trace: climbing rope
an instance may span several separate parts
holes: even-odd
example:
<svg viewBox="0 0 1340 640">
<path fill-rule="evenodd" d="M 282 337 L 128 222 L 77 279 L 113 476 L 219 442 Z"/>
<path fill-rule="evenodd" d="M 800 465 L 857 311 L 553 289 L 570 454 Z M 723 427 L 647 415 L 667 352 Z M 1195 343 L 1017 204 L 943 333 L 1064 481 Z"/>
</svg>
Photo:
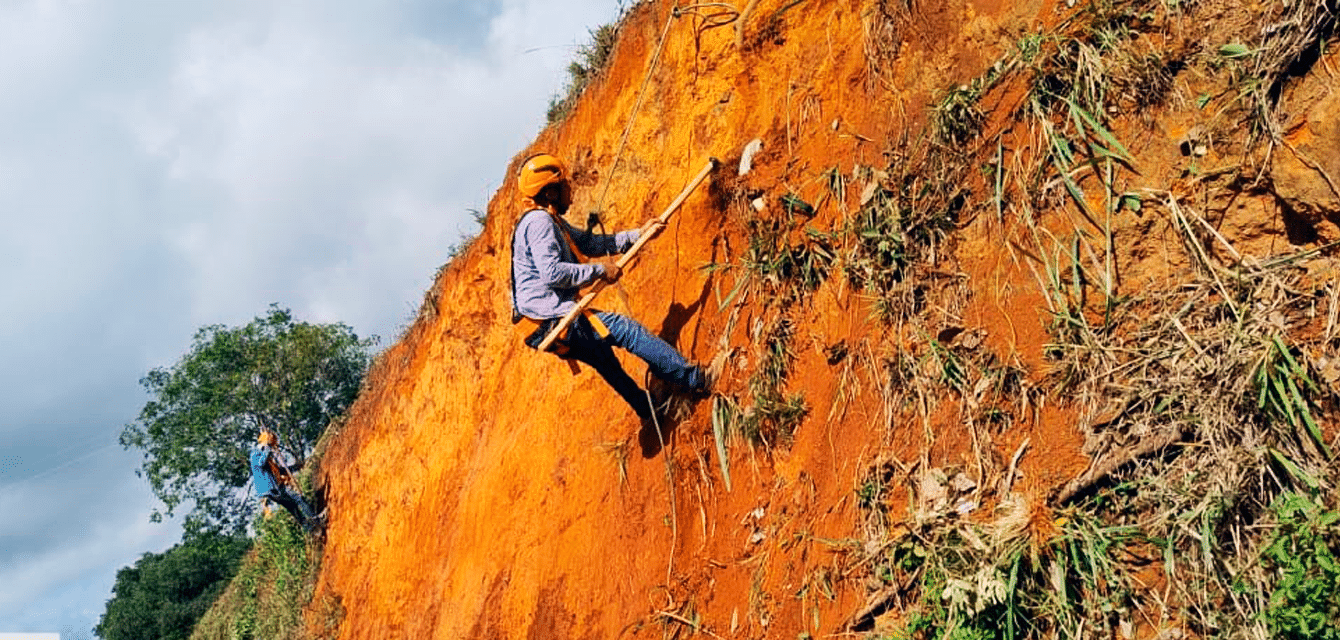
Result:
<svg viewBox="0 0 1340 640">
<path fill-rule="evenodd" d="M 732 5 L 708 2 L 680 7 L 677 3 L 673 6 L 661 32 L 654 55 L 640 86 L 635 104 L 629 116 L 603 187 L 590 218 L 598 221 L 619 166 L 638 113 L 644 100 L 649 83 L 657 68 L 672 25 L 681 16 L 691 14 L 703 18 L 705 24 L 698 29 L 697 36 L 707 29 L 725 25 L 734 21 L 739 15 Z M 631 306 L 629 297 L 621 282 L 616 282 L 614 286 L 625 311 L 631 313 Z M 709 14 L 701 14 L 702 9 L 710 7 L 724 7 L 724 10 Z M 728 19 L 717 17 L 727 15 Z M 588 227 L 593 226 L 588 220 Z"/>
<path fill-rule="evenodd" d="M 739 18 L 741 13 L 732 3 L 706 2 L 686 6 L 678 9 L 680 15 L 692 14 L 699 18 L 703 21 L 698 28 L 697 32 L 698 36 L 710 29 L 729 25 Z M 710 8 L 717 10 L 711 12 L 705 11 Z"/>
<path fill-rule="evenodd" d="M 660 447 L 661 455 L 665 461 L 666 469 L 666 476 L 671 512 L 672 537 L 668 559 L 665 588 L 669 589 L 673 573 L 673 561 L 678 536 L 677 515 L 677 507 L 675 498 L 672 457 L 666 449 L 666 444 L 657 415 L 657 408 L 650 392 L 650 385 L 652 377 L 651 371 L 649 369 L 644 376 L 644 392 L 647 398 L 653 424 Z"/>
<path fill-rule="evenodd" d="M 675 20 L 685 15 L 694 15 L 705 21 L 698 28 L 699 35 L 708 29 L 730 24 L 738 18 L 739 13 L 731 4 L 714 2 L 704 2 L 681 7 L 677 3 L 673 6 L 661 32 L 655 53 L 639 88 L 638 95 L 623 132 L 602 191 L 596 202 L 595 212 L 599 213 L 602 209 L 615 175 L 618 169 L 637 115 L 642 105 L 650 81 L 658 66 L 671 27 Z M 721 10 L 711 13 L 704 13 L 707 8 L 716 8 Z"/>
<path fill-rule="evenodd" d="M 678 6 L 676 5 L 672 10 L 662 30 L 656 51 L 642 82 L 634 107 L 630 114 L 619 144 L 604 187 L 597 201 L 595 209 L 597 213 L 601 211 L 619 164 L 634 122 L 643 101 L 648 84 L 657 66 L 671 27 L 674 21 L 678 16 Z"/>
</svg>

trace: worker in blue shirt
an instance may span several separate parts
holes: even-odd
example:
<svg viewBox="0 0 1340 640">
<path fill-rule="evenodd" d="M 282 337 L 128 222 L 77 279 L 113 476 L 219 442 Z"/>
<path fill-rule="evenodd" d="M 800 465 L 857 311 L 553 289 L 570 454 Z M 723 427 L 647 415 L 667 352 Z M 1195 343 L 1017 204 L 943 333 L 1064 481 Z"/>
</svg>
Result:
<svg viewBox="0 0 1340 640">
<path fill-rule="evenodd" d="M 512 284 L 514 323 L 525 324 L 527 345 L 536 349 L 556 323 L 575 306 L 581 288 L 602 279 L 612 283 L 621 275 L 616 263 L 589 263 L 586 258 L 619 254 L 629 250 L 642 233 L 658 233 L 664 224 L 654 220 L 646 228 L 605 235 L 575 228 L 562 218 L 573 201 L 566 165 L 550 154 L 539 154 L 525 160 L 518 177 L 518 187 L 527 210 L 517 223 L 512 243 Z M 610 347 L 621 347 L 646 362 L 653 376 L 690 393 L 705 393 L 709 383 L 703 367 L 687 361 L 680 353 L 637 321 L 620 314 L 592 310 L 579 315 L 565 334 L 552 347 L 554 354 L 590 365 L 633 409 L 644 422 L 653 419 L 653 410 L 644 392 L 624 370 Z"/>
<path fill-rule="evenodd" d="M 275 433 L 267 429 L 261 429 L 256 445 L 250 451 L 250 463 L 253 481 L 257 494 L 265 505 L 265 510 L 268 515 L 268 502 L 272 502 L 284 507 L 303 528 L 310 533 L 319 524 L 310 507 L 297 490 L 292 471 L 301 468 L 301 462 L 292 468 L 284 465 L 276 448 L 277 440 Z"/>
</svg>

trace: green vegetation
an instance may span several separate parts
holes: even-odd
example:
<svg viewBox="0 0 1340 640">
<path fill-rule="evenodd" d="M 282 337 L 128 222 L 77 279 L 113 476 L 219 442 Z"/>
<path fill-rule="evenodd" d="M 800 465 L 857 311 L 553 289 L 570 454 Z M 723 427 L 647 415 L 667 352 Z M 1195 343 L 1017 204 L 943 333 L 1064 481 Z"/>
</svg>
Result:
<svg viewBox="0 0 1340 640">
<path fill-rule="evenodd" d="M 170 369 L 154 369 L 141 381 L 152 396 L 137 420 L 122 431 L 122 445 L 145 450 L 143 470 L 169 514 L 181 503 L 192 503 L 184 541 L 164 554 L 146 554 L 138 563 L 119 572 L 114 592 L 96 632 L 108 640 L 119 638 L 309 638 L 301 617 L 311 599 L 320 549 L 281 508 L 271 517 L 256 519 L 257 499 L 245 490 L 250 480 L 248 450 L 262 426 L 278 433 L 283 450 L 300 461 L 315 462 L 320 449 L 318 440 L 354 401 L 368 366 L 374 340 L 362 340 L 343 324 L 318 325 L 296 321 L 288 311 L 272 306 L 268 313 L 241 327 L 206 326 L 197 333 L 190 352 Z M 313 501 L 313 463 L 295 476 L 303 494 Z M 332 628 L 339 624 L 337 602 L 326 615 Z M 254 541 L 245 534 L 254 527 Z"/>
<path fill-rule="evenodd" d="M 963 150 L 935 140 L 948 140 L 946 132 L 916 139 L 905 138 L 897 142 L 895 155 L 902 160 L 881 171 L 863 171 L 858 181 L 868 184 L 869 198 L 857 212 L 846 220 L 843 244 L 849 248 L 842 258 L 842 269 L 849 282 L 873 297 L 875 314 L 888 324 L 896 324 L 922 310 L 928 283 L 923 273 L 942 256 L 941 246 L 956 227 L 967 203 L 967 164 L 961 161 Z"/>
<path fill-rule="evenodd" d="M 186 640 L 199 619 L 203 616 L 237 571 L 240 560 L 251 545 L 251 541 L 241 536 L 212 533 L 190 536 L 164 553 L 146 553 L 132 565 L 119 570 L 106 609 L 94 631 L 102 640 Z"/>
<path fill-rule="evenodd" d="M 320 550 L 308 544 L 300 526 L 285 514 L 277 514 L 257 521 L 257 536 L 253 552 L 246 557 L 232 582 L 209 611 L 200 621 L 191 635 L 191 640 L 308 640 L 311 636 L 303 621 L 304 608 L 312 601 L 319 565 Z M 334 606 L 325 623 L 326 631 L 335 631 L 340 621 L 338 606 Z"/>
<path fill-rule="evenodd" d="M 1262 561 L 1266 568 L 1278 576 L 1262 616 L 1274 637 L 1292 640 L 1340 640 L 1340 627 L 1336 623 L 1340 618 L 1340 554 L 1340 512 L 1327 509 L 1307 495 L 1290 492 L 1278 497 L 1271 508 L 1277 520 L 1276 527 L 1262 544 Z"/>
<path fill-rule="evenodd" d="M 218 528 L 233 532 L 244 531 L 257 502 L 244 491 L 250 480 L 248 450 L 262 427 L 278 434 L 280 450 L 303 462 L 328 424 L 353 404 L 368 366 L 373 339 L 359 339 L 346 324 L 319 325 L 295 321 L 290 312 L 272 305 L 268 313 L 241 327 L 207 326 L 198 331 L 190 351 L 171 368 L 156 368 L 140 381 L 151 397 L 136 420 L 125 427 L 119 440 L 124 447 L 144 450 L 143 474 L 170 514 L 182 503 L 192 504 L 186 528 Z"/>
<path fill-rule="evenodd" d="M 808 413 L 808 407 L 802 393 L 786 394 L 784 390 L 794 357 L 790 350 L 789 341 L 794 330 L 792 322 L 780 315 L 755 342 L 760 345 L 760 364 L 748 383 L 750 404 L 742 407 L 734 399 L 720 394 L 713 398 L 712 417 L 713 433 L 726 484 L 730 484 L 726 452 L 727 442 L 741 439 L 751 445 L 768 447 L 789 445 L 797 427 Z"/>
<path fill-rule="evenodd" d="M 465 253 L 473 244 L 484 227 L 487 221 L 487 212 L 477 209 L 468 209 L 475 227 L 470 231 L 463 231 L 459 239 L 448 248 L 447 253 L 449 263 Z"/>
<path fill-rule="evenodd" d="M 797 234 L 799 223 L 793 213 L 813 215 L 813 207 L 793 195 L 789 195 L 780 200 L 786 215 L 775 218 L 752 216 L 745 221 L 749 245 L 742 259 L 742 265 L 746 274 L 768 288 L 774 294 L 777 305 L 797 300 L 814 291 L 826 278 L 835 259 L 832 235 L 807 227 Z M 796 240 L 792 241 L 792 235 L 800 235 Z"/>
<path fill-rule="evenodd" d="M 554 97 L 550 102 L 547 113 L 547 122 L 552 124 L 566 119 L 587 87 L 602 74 L 609 64 L 622 22 L 622 11 L 620 17 L 609 23 L 590 31 L 591 42 L 578 47 L 575 58 L 568 66 L 569 80 L 563 95 Z"/>
<path fill-rule="evenodd" d="M 876 575 L 893 584 L 909 581 L 920 586 L 920 599 L 911 607 L 904 626 L 894 637 L 945 640 L 1006 640 L 1048 637 L 1119 637 L 1130 631 L 1134 612 L 1133 581 L 1119 566 L 1139 540 L 1132 528 L 1106 526 L 1081 514 L 1061 521 L 1049 540 L 1030 539 L 1026 514 L 1018 512 L 1020 504 L 1007 504 L 998 520 L 985 526 L 970 524 L 943 512 L 896 541 L 874 559 Z"/>
<path fill-rule="evenodd" d="M 771 443 L 786 445 L 791 440 L 797 427 L 809 410 L 802 394 L 786 394 L 783 389 L 795 357 L 790 348 L 790 341 L 794 333 L 794 324 L 785 317 L 778 317 L 756 343 L 761 345 L 761 360 L 749 383 L 753 404 L 740 422 L 740 428 L 746 440 L 767 445 Z"/>
<path fill-rule="evenodd" d="M 903 342 L 867 366 L 893 424 L 926 424 L 945 388 L 955 390 L 975 455 L 953 489 L 941 470 L 880 457 L 853 490 L 865 539 L 850 561 L 878 583 L 854 627 L 869 631 L 881 612 L 898 610 L 896 639 L 1139 637 L 1138 626 L 1197 637 L 1335 638 L 1340 539 L 1335 443 L 1324 430 L 1340 399 L 1318 375 L 1334 352 L 1335 297 L 1313 286 L 1299 265 L 1323 249 L 1265 258 L 1243 255 L 1196 208 L 1241 186 L 1231 165 L 1222 181 L 1195 171 L 1189 189 L 1136 188 L 1137 159 L 1116 134 L 1115 119 L 1148 120 L 1147 109 L 1168 103 L 1178 74 L 1189 68 L 1226 81 L 1238 95 L 1225 103 L 1211 92 L 1187 101 L 1214 119 L 1233 113 L 1254 123 L 1248 136 L 1223 131 L 1220 145 L 1240 144 L 1244 154 L 1280 143 L 1276 121 L 1282 85 L 1314 63 L 1336 34 L 1335 3 L 1276 4 L 1231 47 L 1155 50 L 1145 36 L 1165 37 L 1188 3 L 1104 2 L 1086 3 L 1049 33 L 1027 35 L 984 75 L 937 95 L 919 144 L 895 144 L 890 166 L 873 174 L 877 186 L 849 221 L 839 265 L 851 283 L 865 290 L 879 319 L 917 339 Z M 954 292 L 936 280 L 935 268 L 957 225 L 986 211 L 1006 230 L 1022 230 L 1010 240 L 1009 253 L 1032 269 L 1052 316 L 1045 389 L 1034 388 L 1021 368 L 994 361 L 943 325 L 941 309 L 955 309 Z M 1001 424 L 1033 412 L 1042 396 L 1061 399 L 1079 414 L 1092 466 L 1036 505 L 1008 491 L 1024 442 L 1008 465 L 986 446 Z M 1188 266 L 1158 289 L 1123 293 L 1117 247 L 1119 216 L 1138 217 L 1180 242 Z M 1001 93 L 1022 97 L 1011 114 L 983 112 L 983 105 Z M 914 493 L 905 516 L 889 509 L 903 479 Z M 1308 318 L 1330 313 L 1324 337 Z M 990 120 L 1012 116 L 989 139 Z M 930 450 L 936 436 L 928 427 L 922 448 Z M 1150 574 L 1162 576 L 1163 587 L 1149 589 Z M 934 160 L 918 156 L 921 148 L 936 149 Z"/>
</svg>

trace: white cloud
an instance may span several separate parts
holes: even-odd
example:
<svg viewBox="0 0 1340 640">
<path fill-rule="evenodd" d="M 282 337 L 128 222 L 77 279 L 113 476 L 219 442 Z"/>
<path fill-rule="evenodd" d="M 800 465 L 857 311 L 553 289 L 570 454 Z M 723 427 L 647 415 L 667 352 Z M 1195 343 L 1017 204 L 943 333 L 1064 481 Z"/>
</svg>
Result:
<svg viewBox="0 0 1340 640">
<path fill-rule="evenodd" d="M 115 437 L 143 401 L 136 382 L 150 367 L 172 364 L 200 325 L 244 323 L 277 301 L 305 320 L 342 322 L 389 339 L 418 303 L 461 231 L 474 228 L 468 209 L 485 207 L 509 160 L 540 131 L 549 98 L 561 89 L 573 48 L 617 11 L 612 1 L 569 2 L 442 0 L 245 0 L 205 3 L 134 0 L 0 0 L 0 213 L 0 339 L 9 360 L 0 373 L 0 532 L 0 592 L 0 626 L 85 634 L 101 612 L 117 569 L 176 542 L 177 528 L 146 522 L 153 503 L 145 482 L 130 475 L 138 456 L 118 450 Z"/>
<path fill-rule="evenodd" d="M 147 487 L 124 468 L 126 454 L 105 447 L 42 474 L 0 487 L 0 511 L 8 516 L 0 526 L 4 562 L 0 572 L 0 630 L 60 629 L 67 634 L 91 628 L 104 608 L 117 570 L 136 561 L 142 553 L 163 551 L 178 541 L 181 529 L 177 522 L 150 523 L 145 515 L 152 509 L 153 499 Z M 108 503 L 106 493 L 109 489 L 116 502 Z"/>
<path fill-rule="evenodd" d="M 343 319 L 385 333 L 390 327 L 377 308 L 412 306 L 462 230 L 473 225 L 468 209 L 483 208 L 509 157 L 539 131 L 548 98 L 561 87 L 569 49 L 524 53 L 535 45 L 579 42 L 591 23 L 614 12 L 596 2 L 582 11 L 546 3 L 509 2 L 488 28 L 487 48 L 464 57 L 447 45 L 416 37 L 380 40 L 341 37 L 348 25 L 331 32 L 328 21 L 312 19 L 326 7 L 296 3 L 258 23 L 253 19 L 198 26 L 183 38 L 170 80 L 137 98 L 132 124 L 145 151 L 168 163 L 167 177 L 174 192 L 209 195 L 170 225 L 173 245 L 189 264 L 194 316 L 202 320 L 236 313 L 240 299 L 258 310 L 271 300 L 293 305 L 301 317 L 308 308 L 340 314 L 319 320 Z M 372 16 L 365 16 L 374 32 L 387 27 Z M 328 300 L 351 301 L 331 311 Z"/>
</svg>

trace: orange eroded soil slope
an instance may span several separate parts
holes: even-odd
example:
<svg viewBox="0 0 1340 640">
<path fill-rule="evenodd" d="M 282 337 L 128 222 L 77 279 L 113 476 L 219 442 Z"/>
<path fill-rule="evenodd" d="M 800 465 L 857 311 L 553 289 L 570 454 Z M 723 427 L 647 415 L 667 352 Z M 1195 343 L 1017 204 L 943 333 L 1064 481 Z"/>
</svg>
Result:
<svg viewBox="0 0 1340 640">
<path fill-rule="evenodd" d="M 526 349 L 508 319 L 509 240 L 521 207 L 511 176 L 522 158 L 541 149 L 569 160 L 577 190 L 572 223 L 599 205 L 610 231 L 634 227 L 662 210 L 711 156 L 724 165 L 684 206 L 623 280 L 628 302 L 609 290 L 597 306 L 631 314 L 696 361 L 725 360 L 719 393 L 742 400 L 759 362 L 757 332 L 779 313 L 761 286 L 730 299 L 741 270 L 703 267 L 738 264 L 748 250 L 747 209 L 755 199 L 772 208 L 789 192 L 817 206 L 810 228 L 833 231 L 860 202 L 860 184 L 832 196 L 828 174 L 888 166 L 892 139 L 923 126 L 937 93 L 981 74 L 1022 35 L 1057 23 L 1064 3 L 951 0 L 918 7 L 896 21 L 885 15 L 905 3 L 846 0 L 763 0 L 744 17 L 715 28 L 710 3 L 672 18 L 670 2 L 641 3 L 624 22 L 610 66 L 565 121 L 548 128 L 500 174 L 509 177 L 492 201 L 484 230 L 471 247 L 439 274 L 416 323 L 380 359 L 360 400 L 326 454 L 322 476 L 331 516 L 314 611 L 344 610 L 339 638 L 585 638 L 660 637 L 666 628 L 699 623 L 721 637 L 783 638 L 834 633 L 866 600 L 865 584 L 844 577 L 839 555 L 859 524 L 853 492 L 871 461 L 883 455 L 945 467 L 970 467 L 975 453 L 1006 460 L 1028 440 L 1013 488 L 1037 502 L 1088 465 L 1075 413 L 1059 400 L 1017 416 L 1008 429 L 976 442 L 961 425 L 955 399 L 944 398 L 926 421 L 891 420 L 882 402 L 879 357 L 918 335 L 897 335 L 873 319 L 869 299 L 836 275 L 786 313 L 794 326 L 788 393 L 802 393 L 809 411 L 788 444 L 731 447 L 729 491 L 716 458 L 710 401 L 697 402 L 672 422 L 665 450 L 644 452 L 637 418 L 589 368 L 574 375 L 559 360 Z M 964 224 L 942 285 L 958 305 L 937 310 L 937 331 L 975 336 L 996 357 L 1042 380 L 1049 313 L 1034 270 L 1005 246 L 1022 231 L 987 215 Z M 1130 130 L 1129 145 L 1157 177 L 1176 171 L 1180 122 Z M 1020 97 L 1007 86 L 988 95 L 986 129 L 1008 130 L 1004 115 Z M 1134 217 L 1119 222 L 1119 233 L 1167 243 L 1164 228 Z M 896 50 L 873 51 L 870 33 L 899 25 Z M 1128 265 L 1165 258 L 1166 252 L 1149 244 L 1120 258 Z M 763 141 L 750 173 L 737 175 L 742 150 L 754 138 Z M 645 78 L 647 89 L 617 166 L 614 161 Z M 1243 216 L 1273 216 L 1258 199 L 1245 198 Z M 1299 145 L 1331 129 L 1298 129 Z M 640 380 L 646 367 L 625 356 L 625 367 Z M 1138 277 L 1157 283 L 1159 270 L 1151 266 Z M 1049 220 L 1059 230 L 1074 222 Z"/>
</svg>

